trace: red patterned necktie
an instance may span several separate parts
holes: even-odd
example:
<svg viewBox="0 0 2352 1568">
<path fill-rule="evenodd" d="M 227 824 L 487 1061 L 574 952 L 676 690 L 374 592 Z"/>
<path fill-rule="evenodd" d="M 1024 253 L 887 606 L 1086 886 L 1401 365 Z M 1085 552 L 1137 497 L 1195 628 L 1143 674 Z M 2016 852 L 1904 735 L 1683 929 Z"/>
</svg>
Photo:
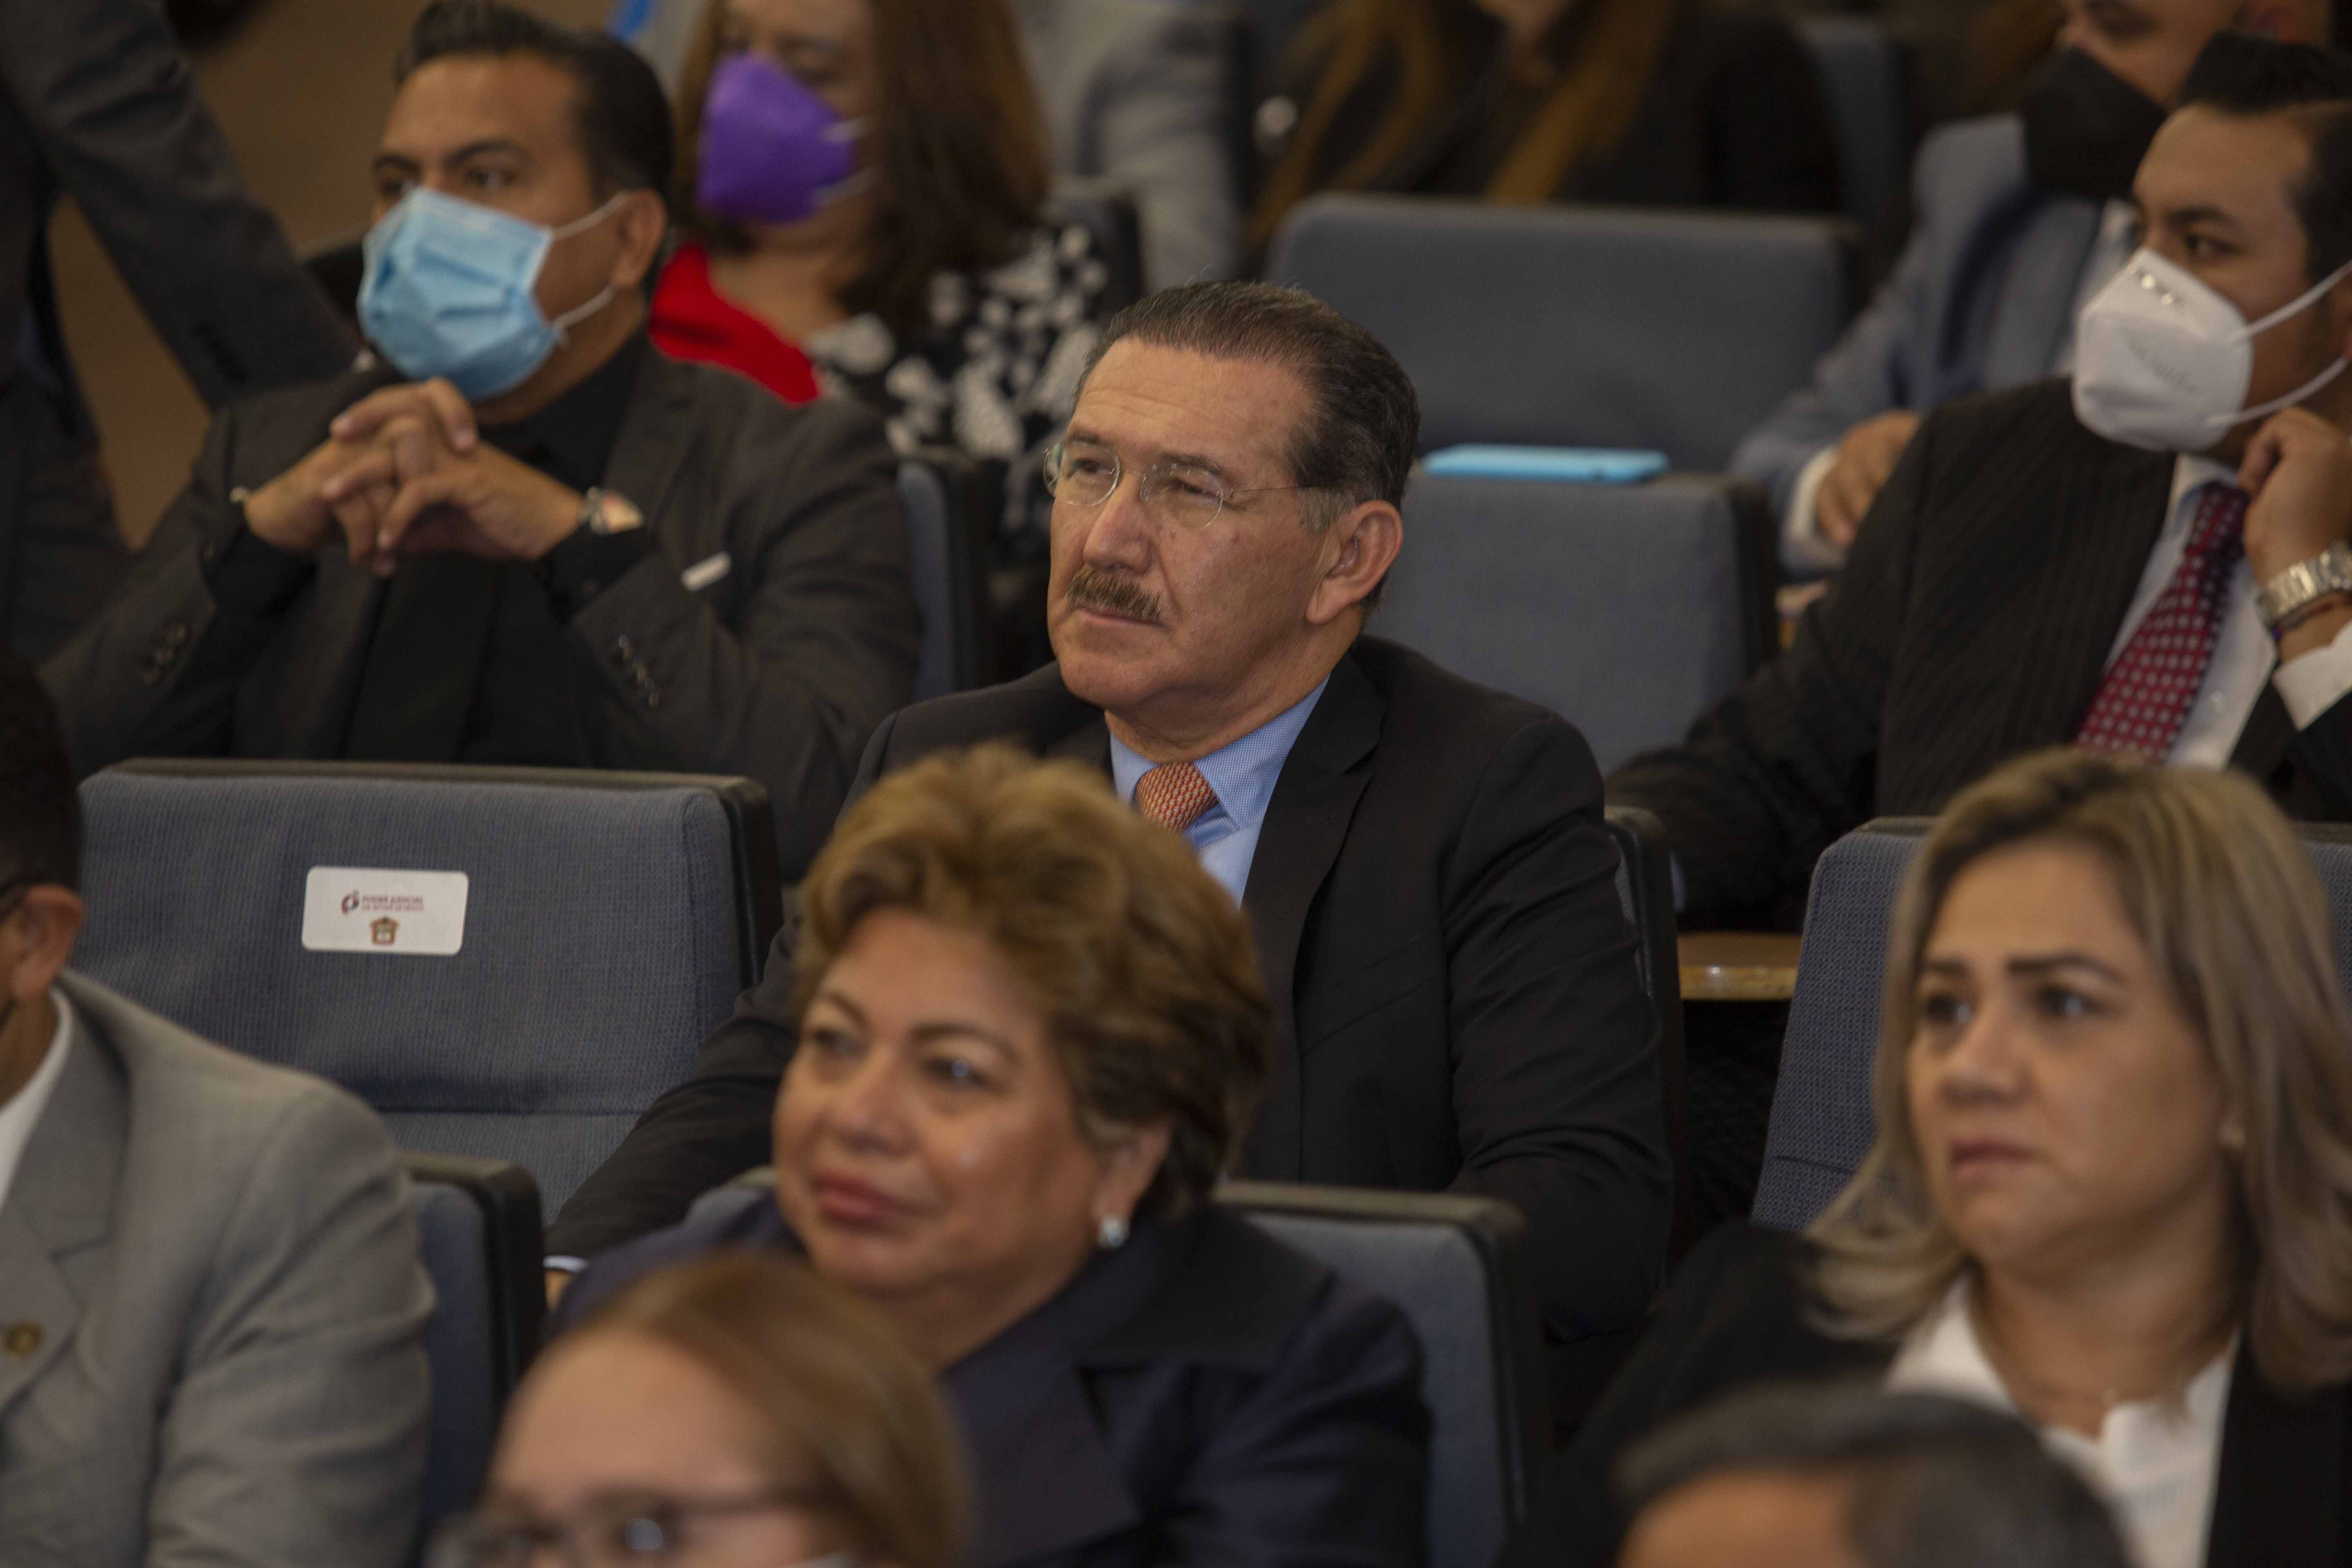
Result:
<svg viewBox="0 0 2352 1568">
<path fill-rule="evenodd" d="M 1156 766 L 1141 775 L 1135 791 L 1136 808 L 1150 821 L 1181 833 L 1218 803 L 1202 773 L 1192 763 L 1175 763 Z"/>
<path fill-rule="evenodd" d="M 2202 684 L 2218 637 L 2229 581 L 2242 551 L 2242 527 L 2249 499 L 2244 490 L 2217 481 L 2204 489 L 2179 565 L 2108 670 L 2074 741 L 2078 747 L 2160 762 L 2169 753 Z"/>
</svg>

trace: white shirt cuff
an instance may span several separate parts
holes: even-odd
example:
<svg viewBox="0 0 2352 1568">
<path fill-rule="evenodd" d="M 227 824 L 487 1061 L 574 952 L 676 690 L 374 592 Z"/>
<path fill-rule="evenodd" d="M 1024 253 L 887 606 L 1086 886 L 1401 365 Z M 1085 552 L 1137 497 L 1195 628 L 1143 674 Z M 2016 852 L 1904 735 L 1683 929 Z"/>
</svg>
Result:
<svg viewBox="0 0 2352 1568">
<path fill-rule="evenodd" d="M 547 1255 L 543 1259 L 543 1268 L 547 1270 L 576 1275 L 584 1270 L 588 1262 L 583 1258 L 569 1255 Z"/>
<path fill-rule="evenodd" d="M 2298 730 L 2305 728 L 2347 694 L 2352 694 L 2352 626 L 2346 626 L 2326 645 L 2308 651 L 2278 667 L 2272 679 Z"/>
<path fill-rule="evenodd" d="M 1819 490 L 1836 457 L 1835 446 L 1820 450 L 1800 469 L 1781 526 L 1780 549 L 1783 565 L 1792 573 L 1817 575 L 1834 571 L 1842 564 L 1846 552 L 1821 533 L 1817 525 L 1816 506 Z"/>
</svg>

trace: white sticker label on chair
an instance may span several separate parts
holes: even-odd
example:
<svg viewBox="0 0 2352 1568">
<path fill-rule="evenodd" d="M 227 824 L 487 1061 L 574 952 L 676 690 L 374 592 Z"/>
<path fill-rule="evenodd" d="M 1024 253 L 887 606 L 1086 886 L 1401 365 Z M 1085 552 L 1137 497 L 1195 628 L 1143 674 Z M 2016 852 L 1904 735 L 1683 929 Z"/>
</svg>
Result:
<svg viewBox="0 0 2352 1568">
<path fill-rule="evenodd" d="M 305 950 L 403 955 L 455 955 L 462 947 L 469 883 L 465 873 L 320 866 L 311 868 L 308 875 L 301 942 Z"/>
</svg>

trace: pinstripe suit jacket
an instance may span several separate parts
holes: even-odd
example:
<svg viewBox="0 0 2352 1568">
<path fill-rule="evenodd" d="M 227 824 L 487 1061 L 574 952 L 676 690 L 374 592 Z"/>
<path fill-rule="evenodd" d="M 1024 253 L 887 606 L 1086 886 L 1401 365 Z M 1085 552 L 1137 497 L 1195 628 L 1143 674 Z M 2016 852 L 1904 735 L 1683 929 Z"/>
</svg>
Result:
<svg viewBox="0 0 2352 1568">
<path fill-rule="evenodd" d="M 1630 761 L 1608 781 L 1611 804 L 1641 805 L 1659 815 L 1687 882 L 1687 910 L 1719 917 L 1770 909 L 1805 890 L 1815 858 L 1833 839 L 1876 815 L 1928 815 L 2007 757 L 2072 740 L 2099 685 L 2107 655 L 2167 515 L 2175 459 L 2103 440 L 2077 422 L 2063 379 L 1950 404 L 1924 425 L 1864 523 L 1845 568 L 1805 617 L 1791 648 L 1701 718 L 1682 745 Z M 2298 733 L 2275 691 L 2266 685 L 2231 756 L 2299 820 L 2352 820 L 2352 702 L 2340 702 Z"/>
</svg>

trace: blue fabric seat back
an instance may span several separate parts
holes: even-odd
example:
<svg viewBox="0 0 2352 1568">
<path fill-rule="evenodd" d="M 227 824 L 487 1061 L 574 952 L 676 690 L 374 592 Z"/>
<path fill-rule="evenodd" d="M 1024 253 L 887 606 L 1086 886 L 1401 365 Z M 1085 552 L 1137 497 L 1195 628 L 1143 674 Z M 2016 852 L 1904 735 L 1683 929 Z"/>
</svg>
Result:
<svg viewBox="0 0 2352 1568">
<path fill-rule="evenodd" d="M 1887 943 L 1896 895 L 1930 825 L 1926 819 L 1889 819 L 1874 822 L 1833 844 L 1818 863 L 1809 899 L 1802 948 L 1753 1216 L 1760 1224 L 1795 1231 L 1811 1223 L 1846 1185 L 1875 1138 L 1869 1078 L 1877 1041 Z M 2352 829 L 2298 824 L 2298 831 L 2328 894 L 2339 975 L 2352 994 Z"/>
<path fill-rule="evenodd" d="M 751 980 L 734 826 L 710 790 L 688 786 L 629 789 L 252 772 L 190 776 L 131 769 L 103 771 L 82 785 L 88 844 L 84 889 L 92 913 L 76 957 L 83 971 L 212 1040 L 336 1080 L 376 1108 L 404 1147 L 508 1159 L 530 1172 L 552 1207 L 593 1171 L 656 1096 L 688 1075 L 699 1043 Z M 469 881 L 461 951 L 446 957 L 307 951 L 302 940 L 308 873 L 320 867 L 465 872 Z"/>
<path fill-rule="evenodd" d="M 1391 574 L 1373 627 L 1465 677 L 1532 700 L 1566 717 L 1582 731 L 1604 773 L 1643 750 L 1677 742 L 1704 709 L 1748 676 L 1768 654 L 1772 623 L 1764 528 L 1753 491 L 1731 480 L 1680 475 L 1631 487 L 1419 475 L 1406 497 L 1406 547 Z"/>
<path fill-rule="evenodd" d="M 1337 1274 L 1395 1304 L 1407 1318 L 1424 1352 L 1423 1393 L 1433 1416 L 1433 1464 L 1430 1492 L 1430 1568 L 1487 1568 L 1523 1514 L 1533 1469 L 1545 1448 L 1547 1388 L 1532 1293 L 1520 1255 L 1524 1227 L 1515 1209 L 1490 1199 L 1230 1181 L 1218 1194 L 1286 1244 L 1320 1261 Z M 760 1170 L 702 1196 L 691 1211 L 698 1220 L 772 1201 L 772 1173 Z"/>
<path fill-rule="evenodd" d="M 919 702 L 960 689 L 956 668 L 962 605 L 951 587 L 948 500 L 938 473 L 922 464 L 907 462 L 898 468 L 898 486 L 909 532 L 910 584 L 922 620 L 922 637 L 912 700 Z"/>
<path fill-rule="evenodd" d="M 1832 123 L 1840 166 L 1843 204 L 1845 214 L 1866 230 L 1881 224 L 1904 195 L 1910 160 L 1916 140 L 1905 49 L 1880 22 L 1865 17 L 1822 16 L 1801 19 L 1796 26 L 1813 64 Z"/>
<path fill-rule="evenodd" d="M 486 1218 L 474 1201 L 455 1186 L 418 1181 L 411 1184 L 422 1258 L 436 1291 L 436 1308 L 425 1334 L 432 1381 L 432 1421 L 423 1522 L 425 1531 L 472 1502 L 486 1470 L 500 1415 L 501 1394 L 497 1373 L 495 1309 Z"/>
<path fill-rule="evenodd" d="M 1265 277 L 1306 289 L 1378 336 L 1411 374 L 1421 397 L 1424 449 L 1471 442 L 1657 449 L 1686 471 L 1720 472 L 1737 442 L 1810 378 L 1815 360 L 1834 342 L 1852 311 L 1852 225 L 1845 219 L 1580 206 L 1509 207 L 1413 196 L 1320 196 L 1299 205 L 1276 237 Z"/>
</svg>

